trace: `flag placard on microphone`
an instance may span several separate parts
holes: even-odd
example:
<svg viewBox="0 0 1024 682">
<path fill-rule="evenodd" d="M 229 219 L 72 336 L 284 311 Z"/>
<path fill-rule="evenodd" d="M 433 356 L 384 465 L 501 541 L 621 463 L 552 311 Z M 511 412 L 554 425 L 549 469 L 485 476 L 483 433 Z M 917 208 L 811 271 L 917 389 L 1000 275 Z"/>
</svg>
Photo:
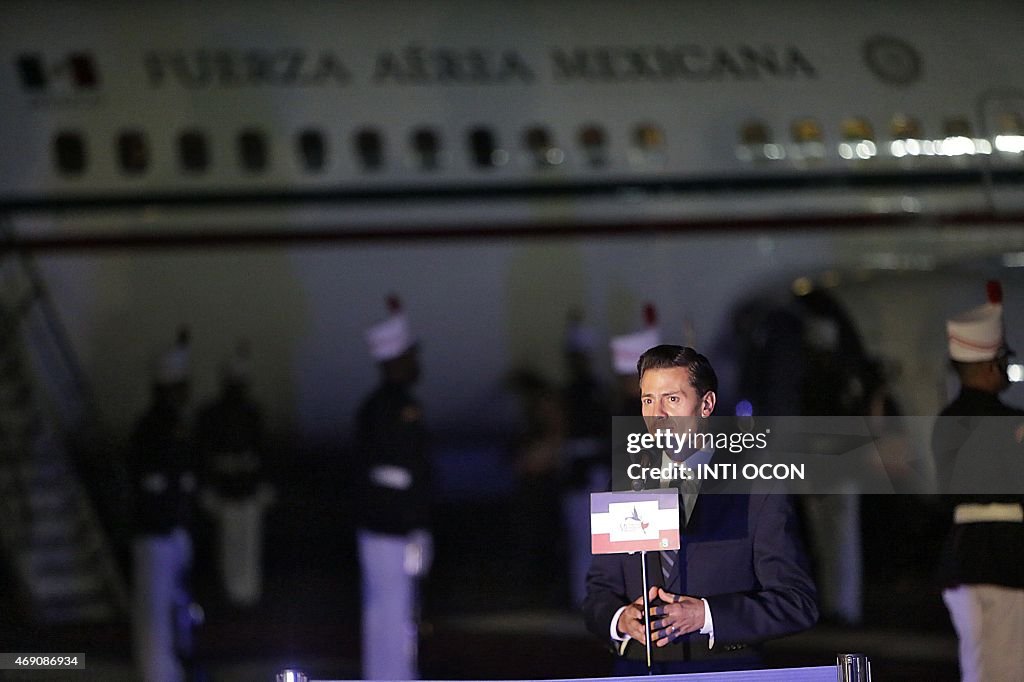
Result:
<svg viewBox="0 0 1024 682">
<path fill-rule="evenodd" d="M 591 493 L 592 554 L 601 554 L 680 549 L 680 537 L 679 496 L 675 489 L 635 492 L 613 492 Z"/>
</svg>

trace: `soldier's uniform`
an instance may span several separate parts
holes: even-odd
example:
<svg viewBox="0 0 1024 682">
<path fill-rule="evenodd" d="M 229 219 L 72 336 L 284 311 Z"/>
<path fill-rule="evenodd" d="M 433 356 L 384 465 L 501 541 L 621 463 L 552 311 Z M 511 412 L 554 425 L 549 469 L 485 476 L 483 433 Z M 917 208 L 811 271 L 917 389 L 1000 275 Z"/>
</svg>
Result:
<svg viewBox="0 0 1024 682">
<path fill-rule="evenodd" d="M 582 326 L 579 319 L 570 318 L 565 339 L 565 354 L 569 370 L 569 381 L 563 390 L 566 424 L 566 436 L 563 447 L 564 459 L 567 465 L 565 493 L 562 498 L 562 509 L 567 539 L 569 593 L 573 606 L 580 606 L 585 596 L 586 577 L 591 555 L 590 493 L 605 490 L 610 476 L 610 410 L 605 387 L 597 380 L 591 369 L 591 355 L 594 349 L 594 335 L 589 328 Z"/>
<path fill-rule="evenodd" d="M 189 644 L 177 618 L 188 606 L 189 597 L 183 583 L 191 562 L 192 548 L 188 528 L 196 486 L 195 469 L 195 448 L 190 436 L 184 409 L 188 375 L 188 342 L 183 339 L 159 360 L 153 403 L 137 422 L 132 441 L 131 467 L 135 502 L 135 536 L 133 544 L 133 582 L 132 625 L 135 657 L 144 682 L 178 682 L 185 679 Z"/>
<path fill-rule="evenodd" d="M 958 635 L 962 680 L 992 682 L 1024 680 L 1024 498 L 1020 495 L 988 495 L 972 493 L 949 496 L 953 524 L 944 547 L 940 567 L 943 597 Z M 1024 457 L 1024 452 L 1015 433 L 1016 416 L 1024 423 L 1024 412 L 1000 401 L 997 393 L 964 386 L 955 400 L 942 411 L 932 434 L 940 491 L 956 490 L 968 484 L 972 467 L 984 467 L 993 461 L 992 452 L 972 452 L 969 439 L 984 431 L 983 447 L 998 449 L 1005 457 Z M 1001 300 L 972 310 L 947 322 L 951 359 L 966 363 L 994 361 L 1004 348 Z M 983 421 L 977 417 L 997 418 Z"/>
<path fill-rule="evenodd" d="M 417 679 L 417 663 L 416 580 L 428 570 L 431 558 L 432 540 L 430 534 L 430 466 L 422 408 L 411 392 L 411 383 L 384 380 L 364 401 L 356 417 L 356 455 L 361 465 L 364 493 L 358 505 L 358 535 L 363 591 L 362 632 L 363 679 Z M 388 320 L 370 329 L 367 336 L 372 358 L 381 363 L 395 361 L 416 350 L 405 317 L 394 308 Z"/>
<path fill-rule="evenodd" d="M 216 518 L 218 529 L 218 561 L 225 591 L 232 604 L 244 607 L 253 606 L 259 601 L 262 590 L 262 543 L 264 510 L 271 500 L 270 488 L 263 480 L 262 464 L 263 430 L 262 410 L 249 394 L 250 369 L 247 344 L 240 344 L 222 368 L 222 389 L 219 397 L 202 407 L 197 420 L 198 445 L 205 461 L 204 470 L 208 486 L 203 495 L 204 506 Z"/>
</svg>

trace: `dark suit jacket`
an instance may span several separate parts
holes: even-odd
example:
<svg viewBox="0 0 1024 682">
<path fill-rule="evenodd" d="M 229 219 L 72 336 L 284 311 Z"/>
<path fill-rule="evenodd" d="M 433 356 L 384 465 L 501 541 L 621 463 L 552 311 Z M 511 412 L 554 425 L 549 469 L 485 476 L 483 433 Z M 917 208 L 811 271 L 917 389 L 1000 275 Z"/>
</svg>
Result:
<svg viewBox="0 0 1024 682">
<path fill-rule="evenodd" d="M 713 621 L 715 644 L 709 652 L 707 636 L 694 633 L 653 652 L 656 661 L 695 661 L 742 655 L 756 655 L 758 642 L 808 629 L 818 620 L 816 592 L 799 536 L 798 522 L 790 496 L 781 493 L 715 494 L 717 486 L 705 481 L 682 536 L 681 558 L 667 585 L 668 592 L 707 599 Z M 614 554 L 594 556 L 588 576 L 584 612 L 588 630 L 613 645 L 609 637 L 610 623 L 617 609 L 641 596 L 643 589 L 639 555 Z M 647 554 L 649 584 L 663 584 L 659 553 Z M 624 655 L 634 658 L 644 657 L 641 645 L 630 641 Z"/>
</svg>

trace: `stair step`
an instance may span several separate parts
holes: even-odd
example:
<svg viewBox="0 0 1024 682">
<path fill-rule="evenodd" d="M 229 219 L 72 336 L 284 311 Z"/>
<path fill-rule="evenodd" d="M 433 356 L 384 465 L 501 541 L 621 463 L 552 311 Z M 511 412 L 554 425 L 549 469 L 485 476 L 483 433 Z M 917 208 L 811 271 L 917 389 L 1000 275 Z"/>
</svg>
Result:
<svg viewBox="0 0 1024 682">
<path fill-rule="evenodd" d="M 18 560 L 24 574 L 39 574 L 51 572 L 59 572 L 78 571 L 91 567 L 95 560 L 95 549 L 84 546 L 55 545 L 38 547 L 26 550 Z"/>
<path fill-rule="evenodd" d="M 42 619 L 46 622 L 52 624 L 62 624 L 82 622 L 103 622 L 113 620 L 117 614 L 116 610 L 108 601 L 92 600 L 86 603 L 74 604 L 68 604 L 48 605 L 41 610 Z"/>
<path fill-rule="evenodd" d="M 74 543 L 77 539 L 79 528 L 79 524 L 76 519 L 63 515 L 47 515 L 35 517 L 29 522 L 27 532 L 29 542 L 31 546 L 49 545 Z"/>
<path fill-rule="evenodd" d="M 28 495 L 28 506 L 32 514 L 37 515 L 49 513 L 61 513 L 68 514 L 74 511 L 73 500 L 66 489 L 54 487 L 31 490 Z"/>
<path fill-rule="evenodd" d="M 84 597 L 88 595 L 102 595 L 104 591 L 104 583 L 101 577 L 92 573 L 72 573 L 70 574 L 51 574 L 29 575 L 28 580 L 30 591 L 36 601 L 48 601 L 52 599 L 66 599 L 70 597 Z"/>
<path fill-rule="evenodd" d="M 43 462 L 41 457 L 36 457 L 31 460 L 22 464 L 19 472 L 26 486 L 30 489 L 45 487 L 66 485 L 66 480 L 70 472 L 68 466 L 59 458 L 49 457 Z M 33 442 L 33 452 L 39 452 L 39 440 L 37 437 Z"/>
</svg>

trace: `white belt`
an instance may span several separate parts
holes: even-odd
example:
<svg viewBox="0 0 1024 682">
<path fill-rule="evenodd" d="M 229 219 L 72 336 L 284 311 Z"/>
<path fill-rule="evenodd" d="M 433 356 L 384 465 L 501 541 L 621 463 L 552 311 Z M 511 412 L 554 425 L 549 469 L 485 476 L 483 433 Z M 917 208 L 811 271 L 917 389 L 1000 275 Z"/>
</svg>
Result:
<svg viewBox="0 0 1024 682">
<path fill-rule="evenodd" d="M 372 482 L 379 486 L 397 490 L 406 490 L 410 488 L 413 482 L 412 475 L 408 469 L 392 465 L 383 465 L 373 468 L 370 472 L 370 478 Z"/>
<path fill-rule="evenodd" d="M 999 503 L 981 504 L 972 503 L 968 504 L 960 504 L 955 507 L 954 518 L 954 524 L 964 524 L 986 522 L 1013 522 L 1020 523 L 1024 522 L 1024 509 L 1020 503 Z"/>
</svg>

